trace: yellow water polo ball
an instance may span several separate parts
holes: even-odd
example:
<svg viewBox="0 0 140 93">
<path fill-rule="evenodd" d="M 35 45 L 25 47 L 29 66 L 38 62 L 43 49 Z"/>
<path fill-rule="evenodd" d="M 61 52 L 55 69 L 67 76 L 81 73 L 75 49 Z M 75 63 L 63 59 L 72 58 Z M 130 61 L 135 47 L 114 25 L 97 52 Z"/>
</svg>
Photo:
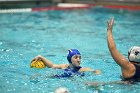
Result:
<svg viewBox="0 0 140 93">
<path fill-rule="evenodd" d="M 32 61 L 30 65 L 31 68 L 45 68 L 47 66 L 40 60 L 36 61 Z"/>
</svg>

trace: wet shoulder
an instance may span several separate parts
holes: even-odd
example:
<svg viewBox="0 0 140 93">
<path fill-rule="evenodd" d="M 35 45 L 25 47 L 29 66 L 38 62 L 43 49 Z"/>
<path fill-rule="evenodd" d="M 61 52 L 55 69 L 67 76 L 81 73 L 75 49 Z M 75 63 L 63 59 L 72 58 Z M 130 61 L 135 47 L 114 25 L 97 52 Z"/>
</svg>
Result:
<svg viewBox="0 0 140 93">
<path fill-rule="evenodd" d="M 69 64 L 61 64 L 61 69 L 65 69 L 69 67 Z"/>
</svg>

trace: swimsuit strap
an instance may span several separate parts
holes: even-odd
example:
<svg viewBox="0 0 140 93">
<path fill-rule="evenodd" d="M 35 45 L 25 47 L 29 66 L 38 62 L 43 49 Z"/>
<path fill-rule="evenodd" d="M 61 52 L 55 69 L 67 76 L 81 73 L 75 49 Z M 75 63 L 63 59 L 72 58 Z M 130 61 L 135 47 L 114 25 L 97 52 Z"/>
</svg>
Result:
<svg viewBox="0 0 140 93">
<path fill-rule="evenodd" d="M 79 72 L 79 69 L 83 67 L 80 66 L 79 67 L 73 68 L 69 67 L 65 69 L 64 68 L 64 73 L 59 75 L 55 75 L 55 77 L 62 78 L 67 77 L 71 77 L 76 75 L 79 76 L 84 76 L 84 73 Z"/>
<path fill-rule="evenodd" d="M 76 72 L 77 72 L 83 67 L 79 66 L 74 68 L 71 68 L 69 65 L 68 68 L 64 69 L 66 70 L 70 70 L 75 73 Z"/>
<path fill-rule="evenodd" d="M 134 65 L 136 69 L 135 73 L 133 77 L 136 78 L 140 78 L 140 65 L 136 64 L 134 64 Z"/>
</svg>

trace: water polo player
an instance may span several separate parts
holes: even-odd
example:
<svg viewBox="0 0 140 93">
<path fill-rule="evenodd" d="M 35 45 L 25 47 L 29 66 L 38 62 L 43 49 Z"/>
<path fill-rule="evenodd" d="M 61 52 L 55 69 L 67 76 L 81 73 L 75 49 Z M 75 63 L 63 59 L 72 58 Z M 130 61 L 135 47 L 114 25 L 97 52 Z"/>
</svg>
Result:
<svg viewBox="0 0 140 93">
<path fill-rule="evenodd" d="M 129 51 L 128 52 L 128 59 L 130 60 L 128 60 L 117 50 L 114 39 L 113 38 L 112 32 L 114 20 L 113 17 L 108 23 L 108 27 L 107 31 L 108 29 L 107 35 L 108 47 L 112 56 L 115 61 L 121 68 L 122 74 L 122 78 L 125 80 L 139 80 L 140 78 L 140 48 L 139 46 L 135 46 L 131 47 Z"/>
<path fill-rule="evenodd" d="M 70 77 L 75 75 L 79 75 L 81 76 L 85 75 L 82 73 L 86 71 L 91 71 L 95 73 L 96 74 L 100 74 L 100 70 L 94 70 L 90 68 L 85 68 L 80 66 L 81 62 L 81 56 L 80 52 L 76 49 L 72 49 L 68 50 L 68 52 L 67 59 L 69 63 L 70 64 L 55 64 L 49 60 L 44 57 L 40 55 L 35 57 L 32 61 L 31 63 L 31 67 L 36 67 L 36 65 L 32 65 L 39 60 L 44 63 L 44 65 L 48 67 L 49 68 L 60 69 L 64 69 L 64 73 L 60 75 L 56 75 L 56 77 Z"/>
</svg>

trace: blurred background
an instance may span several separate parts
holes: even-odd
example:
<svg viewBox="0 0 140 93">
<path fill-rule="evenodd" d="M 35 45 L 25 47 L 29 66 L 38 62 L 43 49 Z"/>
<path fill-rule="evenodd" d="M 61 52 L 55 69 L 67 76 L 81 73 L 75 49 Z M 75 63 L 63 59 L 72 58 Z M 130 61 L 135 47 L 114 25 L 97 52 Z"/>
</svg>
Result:
<svg viewBox="0 0 140 93">
<path fill-rule="evenodd" d="M 140 5 L 140 0 L 0 0 L 0 8 L 26 8 L 31 7 L 29 8 L 36 7 L 43 7 L 50 6 L 54 6 L 59 3 L 78 3 L 91 4 L 106 5 L 111 4 L 115 5 L 114 4 L 124 5 L 125 3 L 125 5 L 138 6 Z"/>
</svg>

